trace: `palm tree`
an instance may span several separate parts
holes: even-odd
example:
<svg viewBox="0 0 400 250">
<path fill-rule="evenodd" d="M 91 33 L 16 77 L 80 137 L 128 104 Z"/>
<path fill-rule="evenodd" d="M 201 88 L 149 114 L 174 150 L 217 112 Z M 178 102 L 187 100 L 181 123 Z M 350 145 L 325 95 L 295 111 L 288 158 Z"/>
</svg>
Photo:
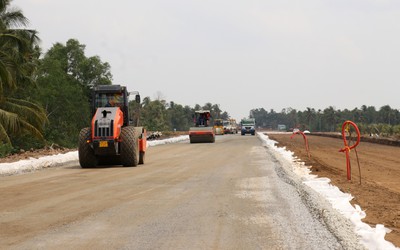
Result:
<svg viewBox="0 0 400 250">
<path fill-rule="evenodd" d="M 9 134 L 14 134 L 16 135 L 26 133 L 32 134 L 35 137 L 43 139 L 40 127 L 43 127 L 43 122 L 47 120 L 46 115 L 43 108 L 31 102 L 23 100 L 12 98 L 5 97 L 4 100 L 0 104 L 0 140 L 4 142 L 9 144 L 11 143 L 10 139 Z"/>
<path fill-rule="evenodd" d="M 315 113 L 316 113 L 314 108 L 307 107 L 307 110 L 305 112 L 306 120 L 308 123 L 308 129 L 312 131 L 311 125 L 316 115 Z"/>
<path fill-rule="evenodd" d="M 337 119 L 337 112 L 333 106 L 329 106 L 328 108 L 324 109 L 323 114 L 323 116 L 327 125 L 330 126 L 329 131 L 334 131 L 336 125 Z"/>
<path fill-rule="evenodd" d="M 391 116 L 392 110 L 390 106 L 388 105 L 386 105 L 381 107 L 378 113 L 379 121 L 379 122 L 391 125 Z"/>
<path fill-rule="evenodd" d="M 212 117 L 216 119 L 217 118 L 222 119 L 221 115 L 222 111 L 219 106 L 219 104 L 215 104 L 211 106 Z"/>
<path fill-rule="evenodd" d="M 37 44 L 39 40 L 35 30 L 19 29 L 27 25 L 28 21 L 21 11 L 10 7 L 11 0 L 0 0 L 0 119 L 0 140 L 4 143 L 11 144 L 10 135 L 20 135 L 26 133 L 31 134 L 39 138 L 43 139 L 41 131 L 44 124 L 47 120 L 45 110 L 34 103 L 16 98 L 13 98 L 17 89 L 25 86 L 25 85 L 34 83 L 34 74 L 36 69 L 39 50 Z"/>
</svg>

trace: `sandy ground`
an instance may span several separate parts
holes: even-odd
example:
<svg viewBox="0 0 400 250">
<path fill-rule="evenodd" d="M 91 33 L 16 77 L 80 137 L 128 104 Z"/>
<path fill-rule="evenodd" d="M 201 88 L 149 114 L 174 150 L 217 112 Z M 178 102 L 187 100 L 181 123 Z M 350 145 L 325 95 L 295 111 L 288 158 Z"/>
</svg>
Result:
<svg viewBox="0 0 400 250">
<path fill-rule="evenodd" d="M 278 146 L 282 147 L 284 146 L 309 166 L 314 174 L 331 179 L 332 184 L 338 187 L 344 192 L 352 194 L 353 197 L 352 204 L 357 204 L 361 206 L 362 210 L 366 211 L 367 216 L 363 221 L 373 226 L 377 224 L 383 224 L 393 231 L 386 235 L 385 239 L 400 247 L 400 187 L 399 183 L 400 177 L 400 147 L 375 144 L 376 143 L 361 142 L 356 148 L 359 160 L 361 172 L 361 185 L 360 182 L 360 173 L 357 162 L 357 158 L 355 150 L 350 151 L 351 167 L 351 180 L 347 180 L 346 159 L 345 153 L 338 152 L 344 144 L 342 139 L 331 138 L 319 136 L 307 135 L 310 153 L 311 156 L 309 160 L 305 146 L 305 141 L 301 135 L 295 135 L 291 140 L 291 134 L 274 134 L 268 133 L 268 137 L 278 142 Z"/>
</svg>

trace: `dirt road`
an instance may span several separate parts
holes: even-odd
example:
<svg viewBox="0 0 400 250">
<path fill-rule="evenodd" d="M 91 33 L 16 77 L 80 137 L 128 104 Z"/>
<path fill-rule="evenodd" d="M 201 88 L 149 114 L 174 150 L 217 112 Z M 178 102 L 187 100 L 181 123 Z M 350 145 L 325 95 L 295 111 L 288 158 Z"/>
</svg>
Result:
<svg viewBox="0 0 400 250">
<path fill-rule="evenodd" d="M 313 173 L 321 177 L 327 177 L 331 180 L 332 184 L 340 188 L 343 192 L 352 194 L 354 198 L 351 203 L 360 205 L 367 215 L 363 221 L 374 226 L 377 224 L 383 224 L 393 231 L 384 238 L 393 243 L 400 248 L 400 187 L 399 183 L 400 177 L 400 147 L 381 145 L 373 143 L 361 142 L 357 148 L 361 170 L 361 186 L 359 182 L 360 177 L 355 150 L 351 151 L 350 157 L 352 166 L 352 180 L 348 182 L 346 166 L 345 154 L 338 152 L 343 146 L 343 140 L 339 139 L 307 135 L 311 156 L 308 160 L 302 135 L 297 135 L 291 140 L 291 134 L 274 134 L 268 133 L 269 138 L 279 142 L 278 147 L 284 146 L 312 168 Z"/>
<path fill-rule="evenodd" d="M 357 249 L 358 245 L 353 242 L 347 242 L 334 236 L 304 205 L 295 187 L 278 176 L 279 162 L 270 155 L 256 136 L 225 135 L 218 138 L 215 144 L 191 144 L 187 141 L 180 143 L 149 148 L 145 165 L 134 168 L 114 166 L 104 168 L 82 169 L 77 166 L 66 168 L 47 169 L 34 173 L 12 176 L 0 177 L 0 248 L 13 249 L 215 249 L 333 249 L 350 248 Z"/>
</svg>

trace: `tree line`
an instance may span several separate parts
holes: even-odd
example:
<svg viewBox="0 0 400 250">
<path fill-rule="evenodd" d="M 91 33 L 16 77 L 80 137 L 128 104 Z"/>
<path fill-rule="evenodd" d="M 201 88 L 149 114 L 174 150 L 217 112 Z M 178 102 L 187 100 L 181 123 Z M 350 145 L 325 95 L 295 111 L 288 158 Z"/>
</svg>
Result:
<svg viewBox="0 0 400 250">
<path fill-rule="evenodd" d="M 1 123 L 4 129 L 4 138 L 0 147 L 0 156 L 22 149 L 40 148 L 55 144 L 63 147 L 76 148 L 78 136 L 80 129 L 89 126 L 92 118 L 91 109 L 91 90 L 94 86 L 112 84 L 112 76 L 109 64 L 102 62 L 98 56 L 86 57 L 85 52 L 85 46 L 74 39 L 69 39 L 66 44 L 58 43 L 54 44 L 43 56 L 36 58 L 35 71 L 29 76 L 36 80 L 30 84 L 21 84 L 17 82 L 15 89 L 6 92 L 7 96 L 4 102 L 0 102 L 0 109 L 10 116 L 10 120 L 16 118 L 23 124 L 28 124 L 27 128 L 16 125 L 17 129 L 13 130 L 3 119 Z M 193 108 L 172 102 L 167 102 L 161 99 L 153 100 L 146 96 L 139 105 L 133 99 L 129 103 L 131 116 L 136 121 L 136 125 L 145 127 L 151 131 L 187 131 L 192 124 L 194 110 L 205 109 L 210 110 L 213 117 L 228 118 L 228 113 L 219 109 L 219 105 L 208 103 L 202 106 L 197 105 Z M 7 102 L 11 99 L 22 103 L 27 106 L 27 110 L 23 111 L 8 109 Z M 34 118 L 33 123 L 30 118 Z"/>
<path fill-rule="evenodd" d="M 99 85 L 108 85 L 113 83 L 112 75 L 109 63 L 101 61 L 100 57 L 96 56 L 89 57 L 85 55 L 85 46 L 75 39 L 68 40 L 65 44 L 59 43 L 54 44 L 49 50 L 43 53 L 39 45 L 40 38 L 37 31 L 26 28 L 28 21 L 20 9 L 11 6 L 11 0 L 0 0 L 0 156 L 23 149 L 39 148 L 56 144 L 60 146 L 73 148 L 77 146 L 77 140 L 79 132 L 82 128 L 89 126 L 91 119 L 90 102 L 92 87 Z M 214 117 L 228 118 L 228 114 L 219 109 L 219 105 L 207 103 L 203 106 L 197 105 L 193 108 L 164 100 L 154 100 L 146 96 L 141 104 L 130 101 L 132 115 L 136 118 L 138 125 L 144 126 L 149 130 L 188 130 L 192 123 L 192 113 L 198 109 L 209 109 Z"/>
<path fill-rule="evenodd" d="M 389 105 L 382 106 L 379 110 L 372 106 L 363 105 L 359 108 L 355 108 L 351 110 L 347 109 L 340 110 L 331 106 L 322 110 L 320 109 L 316 110 L 308 107 L 303 112 L 292 108 L 284 109 L 280 112 L 275 112 L 272 108 L 269 112 L 263 108 L 253 109 L 250 112 L 250 116 L 256 119 L 257 126 L 260 128 L 271 129 L 277 129 L 279 124 L 286 125 L 287 129 L 290 130 L 296 128 L 303 130 L 308 130 L 312 132 L 328 132 L 341 131 L 341 127 L 344 121 L 350 120 L 356 123 L 359 128 L 361 133 L 366 134 L 376 134 L 386 136 L 391 136 L 393 135 L 400 136 L 400 113 L 398 109 L 391 108 Z"/>
<path fill-rule="evenodd" d="M 39 45 L 39 39 L 37 31 L 24 28 L 28 25 L 28 20 L 19 9 L 10 6 L 11 0 L 0 0 L 0 157 L 22 149 L 40 148 L 55 144 L 65 147 L 73 148 L 77 146 L 78 133 L 81 129 L 89 126 L 91 119 L 90 106 L 91 90 L 94 86 L 113 84 L 113 78 L 110 65 L 106 62 L 102 62 L 99 56 L 86 57 L 85 52 L 86 46 L 75 39 L 71 39 L 64 43 L 56 43 L 47 51 L 43 53 Z M 294 109 L 285 109 L 278 113 L 273 110 L 254 109 L 249 112 L 249 117 L 255 117 L 258 127 L 274 129 L 280 124 L 284 124 L 292 128 L 308 129 L 314 131 L 335 131 L 343 120 L 349 119 L 365 125 L 364 131 L 395 133 L 400 134 L 398 126 L 400 119 L 399 111 L 386 106 L 378 110 L 373 107 L 362 106 L 361 109 L 347 110 L 336 110 L 332 107 L 317 111 L 311 108 L 304 111 L 298 111 Z M 202 105 L 197 104 L 193 107 L 176 103 L 172 101 L 168 102 L 160 98 L 153 100 L 149 97 L 144 97 L 140 105 L 133 101 L 129 102 L 131 115 L 134 119 L 137 125 L 144 126 L 150 131 L 187 131 L 193 123 L 193 114 L 195 110 L 205 109 L 210 110 L 213 118 L 229 119 L 229 112 L 220 109 L 220 105 L 209 103 Z"/>
</svg>

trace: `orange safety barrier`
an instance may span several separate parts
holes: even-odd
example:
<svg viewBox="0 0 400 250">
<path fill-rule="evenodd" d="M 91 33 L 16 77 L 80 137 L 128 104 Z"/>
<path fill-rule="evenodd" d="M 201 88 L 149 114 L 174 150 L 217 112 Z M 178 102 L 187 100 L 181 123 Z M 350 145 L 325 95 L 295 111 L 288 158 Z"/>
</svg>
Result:
<svg viewBox="0 0 400 250">
<path fill-rule="evenodd" d="M 305 142 L 305 146 L 308 157 L 310 160 L 310 154 L 309 149 L 308 140 L 306 136 L 303 131 L 297 130 L 299 131 L 293 132 L 293 133 L 291 137 L 290 136 L 291 140 L 296 134 L 301 134 L 303 137 Z"/>
<path fill-rule="evenodd" d="M 359 163 L 358 156 L 356 148 L 360 141 L 360 132 L 357 126 L 354 122 L 348 120 L 343 123 L 342 128 L 342 135 L 344 143 L 344 148 L 340 149 L 339 152 L 345 152 L 346 156 L 347 174 L 347 179 L 351 181 L 351 171 L 350 152 L 353 148 L 354 149 L 356 153 L 358 165 L 360 173 L 360 185 L 361 183 L 361 171 Z M 346 132 L 349 133 L 349 137 L 351 138 L 350 127 L 351 125 L 355 130 L 357 134 L 357 140 L 353 145 L 349 145 L 349 141 L 346 138 Z"/>
</svg>

